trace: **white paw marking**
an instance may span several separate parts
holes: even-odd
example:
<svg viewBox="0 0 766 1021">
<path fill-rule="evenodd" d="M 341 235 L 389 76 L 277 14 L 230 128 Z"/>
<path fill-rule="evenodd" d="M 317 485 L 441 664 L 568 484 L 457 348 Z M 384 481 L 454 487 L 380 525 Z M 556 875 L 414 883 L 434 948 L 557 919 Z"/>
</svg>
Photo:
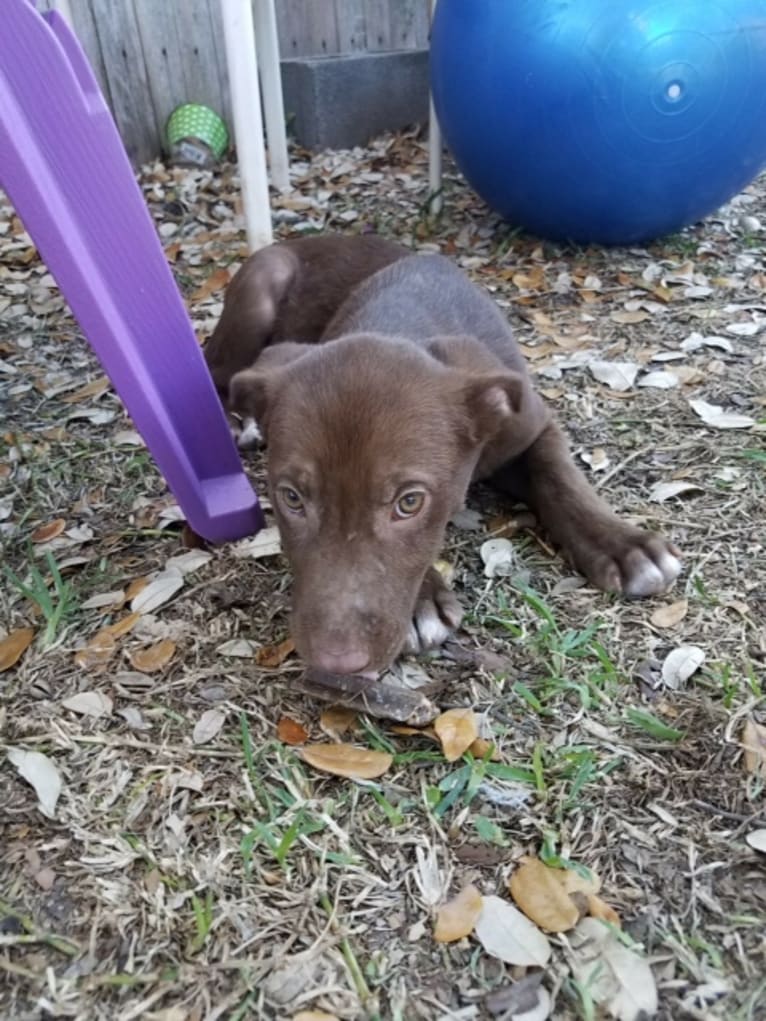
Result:
<svg viewBox="0 0 766 1021">
<path fill-rule="evenodd" d="M 632 573 L 625 587 L 625 594 L 630 597 L 642 597 L 660 593 L 670 586 L 680 573 L 681 569 L 681 562 L 674 556 L 666 551 L 661 554 L 659 566 L 646 557 L 638 569 Z"/>
<path fill-rule="evenodd" d="M 237 445 L 244 450 L 261 444 L 263 440 L 261 431 L 255 419 L 251 417 L 247 417 L 242 420 L 242 426 L 236 438 Z"/>
<path fill-rule="evenodd" d="M 443 644 L 450 635 L 450 630 L 441 619 L 434 605 L 426 605 L 416 613 L 416 624 L 422 648 L 431 648 Z"/>
</svg>

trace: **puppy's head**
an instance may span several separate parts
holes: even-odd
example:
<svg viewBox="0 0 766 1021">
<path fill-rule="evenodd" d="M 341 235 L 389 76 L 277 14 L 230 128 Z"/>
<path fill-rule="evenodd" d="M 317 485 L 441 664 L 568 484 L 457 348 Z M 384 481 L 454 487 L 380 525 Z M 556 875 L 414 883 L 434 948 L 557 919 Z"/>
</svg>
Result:
<svg viewBox="0 0 766 1021">
<path fill-rule="evenodd" d="M 462 506 L 466 490 L 483 447 L 514 415 L 521 398 L 521 377 L 503 369 L 478 376 L 450 366 L 409 341 L 356 334 L 318 346 L 278 345 L 272 365 L 267 358 L 231 381 L 232 404 L 237 413 L 255 416 L 267 440 L 271 496 L 285 551 L 294 573 L 292 632 L 297 648 L 308 665 L 337 673 L 377 672 L 387 667 L 403 645 L 423 577 L 438 554 L 449 517 Z"/>
</svg>

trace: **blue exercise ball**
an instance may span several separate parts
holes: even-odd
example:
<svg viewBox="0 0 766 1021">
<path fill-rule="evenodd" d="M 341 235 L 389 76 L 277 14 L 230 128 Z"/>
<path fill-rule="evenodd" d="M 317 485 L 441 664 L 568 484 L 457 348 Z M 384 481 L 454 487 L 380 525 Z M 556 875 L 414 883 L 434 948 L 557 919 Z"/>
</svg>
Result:
<svg viewBox="0 0 766 1021">
<path fill-rule="evenodd" d="M 549 239 L 616 244 L 644 242 L 698 221 L 743 189 L 766 163 L 766 0 L 483 0 L 438 0 L 431 36 L 431 81 L 436 112 L 447 143 L 466 178 L 487 203 L 509 221 Z"/>
</svg>

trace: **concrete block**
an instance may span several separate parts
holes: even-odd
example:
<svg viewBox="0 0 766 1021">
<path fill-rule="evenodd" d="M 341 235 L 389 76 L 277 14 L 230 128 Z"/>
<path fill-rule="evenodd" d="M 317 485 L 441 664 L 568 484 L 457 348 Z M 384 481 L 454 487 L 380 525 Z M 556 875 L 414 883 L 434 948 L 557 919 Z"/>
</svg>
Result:
<svg viewBox="0 0 766 1021">
<path fill-rule="evenodd" d="M 335 57 L 291 59 L 281 61 L 285 109 L 289 131 L 307 148 L 346 148 L 365 144 L 373 137 L 385 131 L 400 129 L 410 124 L 427 121 L 429 86 L 427 49 L 376 54 L 347 55 Z"/>
</svg>

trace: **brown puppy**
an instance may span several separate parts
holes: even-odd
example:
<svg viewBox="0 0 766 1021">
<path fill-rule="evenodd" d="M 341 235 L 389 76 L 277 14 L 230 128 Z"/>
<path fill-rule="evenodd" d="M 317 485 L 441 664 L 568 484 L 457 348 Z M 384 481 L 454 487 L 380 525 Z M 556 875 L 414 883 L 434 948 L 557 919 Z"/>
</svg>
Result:
<svg viewBox="0 0 766 1021">
<path fill-rule="evenodd" d="M 561 432 L 532 386 L 508 325 L 491 299 L 444 257 L 416 256 L 374 239 L 314 238 L 264 249 L 247 262 L 229 290 L 212 357 L 222 391 L 228 385 L 232 409 L 256 418 L 268 442 L 270 490 L 286 553 L 294 573 L 293 636 L 307 664 L 336 673 L 379 672 L 403 649 L 425 649 L 442 643 L 460 620 L 460 605 L 431 566 L 441 547 L 448 518 L 462 506 L 471 479 L 485 478 L 531 506 L 547 531 L 579 570 L 601 588 L 631 596 L 653 595 L 672 583 L 681 569 L 677 550 L 665 540 L 621 522 L 596 495 L 572 461 Z M 238 307 L 258 308 L 258 328 L 242 329 Z M 229 378 L 221 367 L 250 358 L 255 366 Z M 258 294 L 238 282 L 243 273 L 258 283 Z M 225 359 L 231 337 L 237 345 L 237 358 Z M 291 336 L 300 343 L 271 343 Z M 358 283 L 343 295 L 352 275 Z"/>
</svg>

